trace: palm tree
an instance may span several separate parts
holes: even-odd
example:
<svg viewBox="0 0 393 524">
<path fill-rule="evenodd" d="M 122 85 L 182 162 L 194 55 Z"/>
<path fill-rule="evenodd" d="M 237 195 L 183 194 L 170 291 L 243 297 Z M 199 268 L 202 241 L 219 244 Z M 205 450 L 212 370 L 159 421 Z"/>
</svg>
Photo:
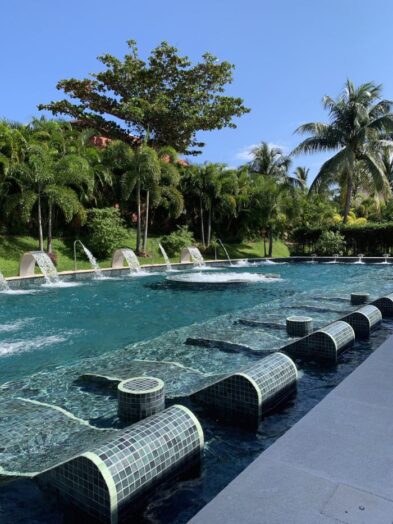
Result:
<svg viewBox="0 0 393 524">
<path fill-rule="evenodd" d="M 183 174 L 182 179 L 182 185 L 183 193 L 189 197 L 194 197 L 198 203 L 198 211 L 196 214 L 197 218 L 199 213 L 199 217 L 201 232 L 201 242 L 204 248 L 206 245 L 204 218 L 205 201 L 204 186 L 204 178 L 203 174 L 204 172 L 202 166 L 194 165 L 188 168 Z"/>
<path fill-rule="evenodd" d="M 250 172 L 264 175 L 272 177 L 278 181 L 282 181 L 287 180 L 289 168 L 291 164 L 291 160 L 289 156 L 286 156 L 280 148 L 270 146 L 267 142 L 262 142 L 259 146 L 253 149 L 251 153 L 253 158 L 249 164 Z"/>
<path fill-rule="evenodd" d="M 347 80 L 343 94 L 336 99 L 326 96 L 323 100 L 324 108 L 329 111 L 330 123 L 313 122 L 302 125 L 295 132 L 311 135 L 294 149 L 292 154 L 336 151 L 334 155 L 322 165 L 318 174 L 312 184 L 310 190 L 315 191 L 335 183 L 344 177 L 345 187 L 344 222 L 348 219 L 353 193 L 353 186 L 356 163 L 361 163 L 367 170 L 377 191 L 384 192 L 388 186 L 388 182 L 384 174 L 378 154 L 383 146 L 393 146 L 393 142 L 387 139 L 386 134 L 393 131 L 393 116 L 390 111 L 392 103 L 387 100 L 381 99 L 381 86 L 370 83 L 363 84 L 356 88 L 352 82 Z"/>
<path fill-rule="evenodd" d="M 392 152 L 390 148 L 386 147 L 382 149 L 381 156 L 381 162 L 383 171 L 385 176 L 389 182 L 391 189 L 393 189 L 393 157 Z"/>
<path fill-rule="evenodd" d="M 184 200 L 183 195 L 179 189 L 180 181 L 180 174 L 178 166 L 178 159 L 176 151 L 172 148 L 166 147 L 159 150 L 160 170 L 161 170 L 159 186 L 156 186 L 155 194 L 153 196 L 154 207 L 160 207 L 166 210 L 169 216 L 173 218 L 178 218 L 184 210 Z"/>
<path fill-rule="evenodd" d="M 6 212 L 9 213 L 17 209 L 21 211 L 22 219 L 27 222 L 31 217 L 33 209 L 36 205 L 37 211 L 39 249 L 43 250 L 44 241 L 43 234 L 43 220 L 42 215 L 43 195 L 43 191 L 46 186 L 52 182 L 51 157 L 46 147 L 34 143 L 26 148 L 24 161 L 21 163 L 17 163 L 11 167 L 7 175 L 8 182 L 18 189 L 9 196 L 5 204 Z"/>
<path fill-rule="evenodd" d="M 58 208 L 63 214 L 66 222 L 70 222 L 74 216 L 79 216 L 82 222 L 86 219 L 85 209 L 80 200 L 80 192 L 83 190 L 88 199 L 93 193 L 94 182 L 93 173 L 89 164 L 86 159 L 75 154 L 68 154 L 53 163 L 52 182 L 45 187 L 43 193 L 47 200 L 48 214 L 48 222 L 47 249 L 48 253 L 52 253 L 52 242 L 53 212 L 54 208 Z"/>
<path fill-rule="evenodd" d="M 294 176 L 289 178 L 294 187 L 298 187 L 304 190 L 307 186 L 307 180 L 309 175 L 310 169 L 306 167 L 297 166 L 294 172 Z"/>
<path fill-rule="evenodd" d="M 44 222 L 43 213 L 47 210 L 48 233 L 47 238 L 48 243 L 47 248 L 48 252 L 52 252 L 52 240 L 53 212 L 55 208 L 59 209 L 64 216 L 66 222 L 70 222 L 75 215 L 79 215 L 83 219 L 85 215 L 78 192 L 82 187 L 91 194 L 93 183 L 92 172 L 86 159 L 80 155 L 67 152 L 66 130 L 68 125 L 60 122 L 50 121 L 43 118 L 33 120 L 31 124 L 23 129 L 25 144 L 21 157 L 14 160 L 8 173 L 6 179 L 10 185 L 9 195 L 5 206 L 8 212 L 18 209 L 22 210 L 22 218 L 27 221 L 31 218 L 33 210 L 37 207 L 39 249 L 43 251 L 43 226 Z"/>
<path fill-rule="evenodd" d="M 279 232 L 280 228 L 285 217 L 281 209 L 283 197 L 289 190 L 289 186 L 284 182 L 277 182 L 273 177 L 269 177 L 259 174 L 254 174 L 251 179 L 250 198 L 250 214 L 249 218 L 253 230 L 259 230 L 263 231 L 264 247 L 264 256 L 272 257 L 273 249 L 273 238 L 275 233 Z M 268 251 L 266 251 L 266 236 L 265 231 L 268 235 Z"/>
<path fill-rule="evenodd" d="M 145 221 L 148 222 L 149 218 L 150 196 L 150 190 L 154 190 L 159 183 L 161 170 L 158 156 L 155 150 L 143 143 L 135 152 L 129 165 L 122 178 L 123 198 L 128 199 L 136 186 L 137 208 L 137 229 L 136 250 L 137 254 L 141 254 L 141 242 L 142 238 L 141 221 L 141 193 L 143 189 L 146 193 L 145 216 Z"/>
</svg>

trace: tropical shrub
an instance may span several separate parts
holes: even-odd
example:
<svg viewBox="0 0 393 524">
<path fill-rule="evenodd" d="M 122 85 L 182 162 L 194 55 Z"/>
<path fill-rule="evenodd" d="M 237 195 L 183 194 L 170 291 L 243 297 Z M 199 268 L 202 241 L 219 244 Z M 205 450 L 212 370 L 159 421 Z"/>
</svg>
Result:
<svg viewBox="0 0 393 524">
<path fill-rule="evenodd" d="M 324 231 L 321 235 L 316 245 L 315 251 L 319 255 L 326 255 L 328 256 L 336 254 L 342 254 L 345 248 L 345 240 L 343 236 L 337 231 Z"/>
<path fill-rule="evenodd" d="M 114 208 L 94 208 L 88 211 L 88 227 L 89 237 L 87 242 L 92 251 L 97 257 L 102 258 L 110 256 L 115 249 L 121 247 L 122 243 L 127 236 L 127 231 L 124 225 L 118 209 Z"/>
<path fill-rule="evenodd" d="M 372 223 L 368 222 L 364 224 L 358 223 L 361 219 L 357 219 L 357 223 L 351 224 L 340 224 L 327 230 L 318 227 L 312 228 L 303 227 L 295 229 L 291 237 L 293 244 L 291 250 L 291 254 L 309 254 L 317 251 L 317 247 L 320 237 L 327 231 L 338 232 L 344 237 L 345 243 L 345 253 L 348 255 L 355 255 L 362 253 L 372 256 L 379 256 L 385 253 L 393 252 L 393 222 Z"/>
<path fill-rule="evenodd" d="M 162 237 L 161 242 L 162 245 L 166 251 L 168 256 L 172 257 L 180 253 L 181 249 L 188 246 L 193 245 L 195 242 L 194 236 L 187 226 L 180 226 L 177 230 L 166 236 Z"/>
</svg>

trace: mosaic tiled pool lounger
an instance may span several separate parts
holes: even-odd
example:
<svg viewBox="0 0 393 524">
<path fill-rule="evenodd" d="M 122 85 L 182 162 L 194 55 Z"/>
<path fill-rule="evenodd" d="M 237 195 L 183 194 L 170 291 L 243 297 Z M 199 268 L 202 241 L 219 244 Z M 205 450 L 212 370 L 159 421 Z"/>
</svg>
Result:
<svg viewBox="0 0 393 524">
<path fill-rule="evenodd" d="M 371 275 L 361 266 L 354 266 L 343 273 L 352 275 L 340 288 L 310 288 L 316 292 L 293 293 L 290 280 L 278 285 L 279 304 L 270 299 L 260 306 L 246 310 L 244 305 L 229 315 L 218 317 L 211 321 L 174 329 L 154 339 L 138 342 L 123 349 L 29 376 L 0 386 L 0 400 L 5 417 L 0 417 L 0 436 L 17 422 L 4 451 L 0 451 L 0 466 L 9 471 L 12 464 L 16 472 L 34 473 L 44 467 L 56 466 L 56 454 L 66 460 L 101 448 L 104 442 L 116 441 L 123 433 L 135 428 L 122 429 L 117 418 L 117 403 L 116 388 L 120 381 L 137 376 L 152 376 L 164 380 L 170 404 L 195 393 L 201 394 L 234 376 L 242 376 L 250 384 L 259 382 L 251 373 L 264 367 L 271 358 L 280 357 L 278 353 L 267 356 L 271 351 L 283 350 L 291 340 L 285 332 L 285 317 L 293 314 L 301 316 L 311 312 L 317 331 L 330 331 L 329 323 L 340 317 L 355 314 L 349 300 L 350 292 L 363 289 L 365 280 L 359 280 L 362 273 Z M 347 363 L 358 359 L 359 343 L 351 350 L 350 341 L 342 343 L 336 332 L 334 345 L 337 357 L 346 349 L 350 349 L 339 361 L 339 366 L 325 372 L 322 367 L 311 367 L 319 370 L 309 375 L 304 357 L 296 362 L 302 369 L 300 381 L 300 397 L 291 397 L 290 392 L 294 392 L 297 381 L 286 384 L 278 379 L 276 383 L 282 385 L 282 397 L 274 394 L 274 380 L 267 381 L 267 400 L 271 392 L 272 406 L 280 399 L 289 400 L 282 409 L 263 421 L 260 431 L 278 424 L 282 431 L 287 425 L 296 405 L 305 411 L 309 402 L 323 386 L 324 375 L 328 387 L 332 387 L 336 379 L 347 367 Z M 207 431 L 208 446 L 204 456 L 207 463 L 211 462 L 216 435 L 222 435 L 222 450 L 233 445 L 234 457 L 258 437 L 238 432 L 240 440 L 235 445 L 233 428 L 224 426 L 220 430 L 212 418 L 204 418 L 204 411 L 194 397 L 188 405 L 195 412 Z M 381 266 L 371 273 L 381 277 L 372 291 L 372 299 L 387 293 L 393 285 L 389 280 L 388 267 Z M 326 267 L 328 274 L 341 274 L 335 266 L 307 265 L 307 280 L 311 276 L 316 283 Z M 227 343 L 219 347 L 190 346 L 183 344 L 188 338 L 204 338 Z M 182 522 L 176 518 L 169 519 L 160 512 L 154 516 L 153 522 Z M 229 295 L 229 300 L 236 301 L 253 290 L 238 291 Z M 276 266 L 283 276 L 292 274 L 292 267 Z M 274 291 L 272 287 L 259 290 L 261 300 Z M 155 288 L 144 285 L 144 294 L 157 296 Z M 264 388 L 262 384 L 253 390 L 253 401 Z M 260 420 L 256 402 L 252 402 L 255 419 Z M 150 499 L 149 511 L 155 511 L 156 499 Z M 264 417 L 270 406 L 268 400 L 261 410 Z M 114 284 L 108 282 L 101 287 L 115 290 Z M 238 468 L 235 458 L 231 467 Z M 215 475 L 210 466 L 209 475 Z M 387 329 L 384 321 L 382 331 Z M 271 436 L 277 432 L 270 429 Z M 237 323 L 240 318 L 246 322 Z"/>
<path fill-rule="evenodd" d="M 253 366 L 223 379 L 193 395 L 193 399 L 208 407 L 215 414 L 220 414 L 225 420 L 238 425 L 245 424 L 256 427 L 261 421 L 262 417 L 296 391 L 298 375 L 295 363 L 286 355 L 278 352 L 266 357 Z"/>
<path fill-rule="evenodd" d="M 54 486 L 62 495 L 69 499 L 99 521 L 104 523 L 117 524 L 122 517 L 122 513 L 129 511 L 129 503 L 142 492 L 164 478 L 179 472 L 182 468 L 189 467 L 199 459 L 204 445 L 203 431 L 199 422 L 190 410 L 183 406 L 177 405 L 135 424 L 104 444 L 80 455 L 40 476 L 39 480 L 40 484 Z"/>
</svg>

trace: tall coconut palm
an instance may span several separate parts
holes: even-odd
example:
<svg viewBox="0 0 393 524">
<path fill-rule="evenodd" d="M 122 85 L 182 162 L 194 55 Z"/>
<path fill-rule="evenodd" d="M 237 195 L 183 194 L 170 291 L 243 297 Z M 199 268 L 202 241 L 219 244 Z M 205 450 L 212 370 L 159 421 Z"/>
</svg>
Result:
<svg viewBox="0 0 393 524">
<path fill-rule="evenodd" d="M 393 153 L 391 149 L 386 147 L 382 150 L 381 154 L 381 158 L 382 168 L 385 176 L 389 182 L 391 189 L 393 189 Z"/>
<path fill-rule="evenodd" d="M 200 233 L 201 243 L 205 248 L 206 244 L 204 218 L 205 204 L 204 183 L 204 179 L 202 166 L 196 165 L 192 165 L 183 173 L 182 180 L 182 185 L 183 193 L 189 197 L 194 197 L 198 203 L 198 210 L 196 214 L 197 219 L 199 216 L 200 226 Z"/>
<path fill-rule="evenodd" d="M 259 174 L 253 174 L 250 183 L 250 208 L 251 210 L 249 219 L 254 230 L 260 230 L 264 232 L 264 256 L 272 257 L 273 251 L 273 238 L 275 233 L 278 233 L 281 224 L 285 217 L 281 210 L 281 206 L 283 197 L 289 190 L 288 184 L 281 182 L 277 182 L 273 177 L 269 177 Z M 266 250 L 266 231 L 268 238 L 268 250 Z"/>
<path fill-rule="evenodd" d="M 345 184 L 344 223 L 348 219 L 353 193 L 353 185 L 356 162 L 362 163 L 369 173 L 376 190 L 383 193 L 389 185 L 382 168 L 378 153 L 383 146 L 393 146 L 393 142 L 386 138 L 386 133 L 393 131 L 393 116 L 391 112 L 392 101 L 381 99 L 381 86 L 368 82 L 357 87 L 348 79 L 343 92 L 336 100 L 326 95 L 323 99 L 324 108 L 328 110 L 330 119 L 329 123 L 314 122 L 301 125 L 295 132 L 310 135 L 293 150 L 292 154 L 337 151 L 334 155 L 322 165 L 318 174 L 312 184 L 310 190 L 315 191 L 335 183 L 344 176 Z"/>
<path fill-rule="evenodd" d="M 294 176 L 289 178 L 291 182 L 292 180 L 292 185 L 299 188 L 304 189 L 307 187 L 307 182 L 310 170 L 308 167 L 297 166 L 294 172 Z"/>
<path fill-rule="evenodd" d="M 251 172 L 273 177 L 275 180 L 280 181 L 286 180 L 291 162 L 290 157 L 286 156 L 280 148 L 271 146 L 267 142 L 263 142 L 251 151 L 252 159 L 249 164 L 249 168 Z"/>
</svg>

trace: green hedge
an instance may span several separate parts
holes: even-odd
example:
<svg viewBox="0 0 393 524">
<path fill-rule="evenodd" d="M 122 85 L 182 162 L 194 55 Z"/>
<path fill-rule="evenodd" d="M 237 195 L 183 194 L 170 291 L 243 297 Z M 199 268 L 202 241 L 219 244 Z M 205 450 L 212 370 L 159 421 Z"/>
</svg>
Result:
<svg viewBox="0 0 393 524">
<path fill-rule="evenodd" d="M 377 256 L 386 253 L 393 253 L 393 222 L 387 222 L 385 223 L 370 223 L 362 225 L 345 225 L 341 224 L 328 229 L 332 231 L 339 231 L 344 237 L 346 244 L 345 255 L 357 255 L 359 252 L 369 256 Z M 326 229 L 320 227 L 312 228 L 301 227 L 294 230 L 291 239 L 293 243 L 291 254 L 309 254 L 315 252 L 315 247 L 321 235 Z"/>
</svg>

